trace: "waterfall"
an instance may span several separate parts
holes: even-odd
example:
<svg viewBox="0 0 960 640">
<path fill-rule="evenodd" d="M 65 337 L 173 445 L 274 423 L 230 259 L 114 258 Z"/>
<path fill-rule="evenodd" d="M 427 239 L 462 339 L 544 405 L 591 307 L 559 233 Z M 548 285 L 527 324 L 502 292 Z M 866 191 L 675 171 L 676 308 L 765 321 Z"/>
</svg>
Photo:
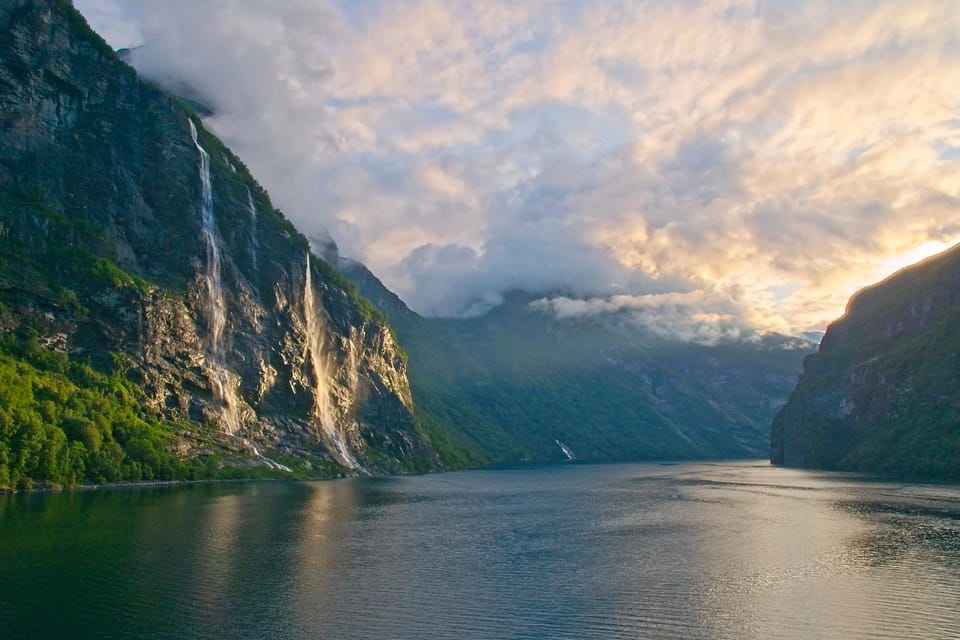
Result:
<svg viewBox="0 0 960 640">
<path fill-rule="evenodd" d="M 214 214 L 209 155 L 199 143 L 197 130 L 192 120 L 188 119 L 192 139 L 200 155 L 199 165 L 202 190 L 200 208 L 203 235 L 206 251 L 206 260 L 204 277 L 205 289 L 204 311 L 207 323 L 208 335 L 206 347 L 207 353 L 207 374 L 214 396 L 221 404 L 223 426 L 228 433 L 235 434 L 239 427 L 239 400 L 234 382 L 231 375 L 225 366 L 223 336 L 226 325 L 226 306 L 222 290 L 221 269 L 221 254 L 217 238 Z"/>
<path fill-rule="evenodd" d="M 258 448 L 247 440 L 242 440 L 250 449 L 253 455 L 260 460 L 270 469 L 292 473 L 292 469 L 265 456 L 260 452 Z"/>
<path fill-rule="evenodd" d="M 324 347 L 325 329 L 322 317 L 317 310 L 312 283 L 310 256 L 308 252 L 306 259 L 305 287 L 303 297 L 304 315 L 306 336 L 304 347 L 304 360 L 310 364 L 314 378 L 314 418 L 319 428 L 320 435 L 326 439 L 339 463 L 351 469 L 362 469 L 351 453 L 341 434 L 337 429 L 330 397 L 330 388 L 328 368 L 324 355 Z"/>
<path fill-rule="evenodd" d="M 254 274 L 258 272 L 257 257 L 259 247 L 256 225 L 257 219 L 257 211 L 249 187 L 246 188 L 247 201 L 247 205 L 250 216 L 251 228 L 250 238 L 251 256 L 251 262 Z"/>
<path fill-rule="evenodd" d="M 570 448 L 566 444 L 562 442 L 557 439 L 555 439 L 556 444 L 560 447 L 563 453 L 569 461 L 576 460 L 575 456 Z"/>
</svg>

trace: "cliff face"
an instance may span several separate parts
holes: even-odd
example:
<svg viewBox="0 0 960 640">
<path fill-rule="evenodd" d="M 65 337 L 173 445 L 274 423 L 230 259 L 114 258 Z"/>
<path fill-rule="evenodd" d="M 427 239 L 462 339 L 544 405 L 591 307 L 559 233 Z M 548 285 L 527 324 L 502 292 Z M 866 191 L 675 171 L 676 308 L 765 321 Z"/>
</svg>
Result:
<svg viewBox="0 0 960 640">
<path fill-rule="evenodd" d="M 829 326 L 817 353 L 806 360 L 801 380 L 786 405 L 773 422 L 771 434 L 771 462 L 792 466 L 885 471 L 960 476 L 960 246 L 939 255 L 903 270 L 884 281 L 857 293 L 850 301 L 844 316 Z"/>
<path fill-rule="evenodd" d="M 646 334 L 624 317 L 560 319 L 531 307 L 532 296 L 516 291 L 505 302 L 481 318 L 432 320 L 413 313 L 361 264 L 341 260 L 341 268 L 370 300 L 386 313 L 410 357 L 410 377 L 421 423 L 434 434 L 433 441 L 450 443 L 444 450 L 473 462 L 512 460 L 564 460 L 569 452 L 582 460 L 604 461 L 752 457 L 766 454 L 770 421 L 786 400 L 811 344 L 769 335 L 758 343 L 734 343 L 709 346 L 664 340 Z"/>
<path fill-rule="evenodd" d="M 0 5 L 0 327 L 6 337 L 35 337 L 43 346 L 81 358 L 104 372 L 123 362 L 127 379 L 135 382 L 149 411 L 197 426 L 180 434 L 183 455 L 198 455 L 201 440 L 257 460 L 262 452 L 298 459 L 319 470 L 326 460 L 372 471 L 435 467 L 436 457 L 417 431 L 404 360 L 382 316 L 324 261 L 310 255 L 308 242 L 284 218 L 239 160 L 200 124 L 198 117 L 165 93 L 141 81 L 87 25 L 68 3 L 60 1 L 9 0 Z M 260 456 L 261 464 L 280 467 Z"/>
</svg>

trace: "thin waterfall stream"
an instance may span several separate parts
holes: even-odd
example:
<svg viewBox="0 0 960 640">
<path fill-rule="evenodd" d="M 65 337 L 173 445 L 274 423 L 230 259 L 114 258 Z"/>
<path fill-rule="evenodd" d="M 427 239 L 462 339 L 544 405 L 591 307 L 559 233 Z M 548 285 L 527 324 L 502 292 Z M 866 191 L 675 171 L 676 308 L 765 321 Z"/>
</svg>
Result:
<svg viewBox="0 0 960 640">
<path fill-rule="evenodd" d="M 207 359 L 206 373 L 215 397 L 221 404 L 222 426 L 227 433 L 235 435 L 239 428 L 239 399 L 234 378 L 225 366 L 224 334 L 226 326 L 226 305 L 222 290 L 221 267 L 221 254 L 216 231 L 216 222 L 214 214 L 209 155 L 199 142 L 197 129 L 192 120 L 188 119 L 192 139 L 200 155 L 199 171 L 202 185 L 200 208 L 203 235 L 206 251 L 206 259 L 204 277 L 205 288 L 204 311 L 207 323 L 208 334 L 206 343 Z"/>
<path fill-rule="evenodd" d="M 257 210 L 248 186 L 246 190 L 248 212 L 250 216 L 251 229 L 250 238 L 251 262 L 254 274 L 258 272 L 257 256 L 259 251 L 259 245 L 256 228 L 257 222 Z"/>
</svg>

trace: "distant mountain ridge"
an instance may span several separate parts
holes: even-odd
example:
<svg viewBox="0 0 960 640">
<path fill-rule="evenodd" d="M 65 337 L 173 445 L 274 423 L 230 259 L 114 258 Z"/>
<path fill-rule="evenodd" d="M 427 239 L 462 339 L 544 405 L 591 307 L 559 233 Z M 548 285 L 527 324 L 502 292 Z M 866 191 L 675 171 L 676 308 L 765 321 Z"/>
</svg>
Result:
<svg viewBox="0 0 960 640">
<path fill-rule="evenodd" d="M 805 361 L 803 376 L 789 400 L 773 422 L 771 434 L 771 461 L 782 465 L 836 469 L 880 471 L 960 477 L 960 246 L 956 246 L 858 292 L 849 302 L 844 316 L 830 325 L 817 352 Z"/>
<path fill-rule="evenodd" d="M 430 319 L 417 315 L 360 263 L 341 259 L 340 269 L 389 319 L 410 358 L 409 378 L 422 424 L 444 434 L 433 438 L 434 443 L 446 438 L 473 463 L 509 460 L 563 460 L 567 458 L 558 441 L 569 447 L 579 460 L 607 461 L 680 458 L 755 457 L 767 452 L 770 421 L 793 387 L 804 356 L 814 344 L 770 335 L 755 343 L 726 343 L 710 346 L 665 340 L 646 333 L 617 314 L 587 319 L 559 319 L 530 305 L 536 297 L 519 291 L 507 295 L 505 302 L 482 317 L 469 319 Z"/>
</svg>

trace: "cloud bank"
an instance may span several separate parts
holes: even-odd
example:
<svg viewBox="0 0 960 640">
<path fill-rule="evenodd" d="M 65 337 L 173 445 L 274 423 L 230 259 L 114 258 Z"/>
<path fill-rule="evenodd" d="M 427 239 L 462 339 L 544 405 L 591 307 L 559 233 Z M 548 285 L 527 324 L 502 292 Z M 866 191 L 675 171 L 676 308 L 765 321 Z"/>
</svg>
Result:
<svg viewBox="0 0 960 640">
<path fill-rule="evenodd" d="M 146 44 L 134 62 L 146 76 L 181 79 L 200 89 L 217 110 L 209 123 L 245 160 L 284 211 L 308 235 L 327 227 L 344 253 L 364 262 L 415 309 L 430 315 L 476 314 L 498 302 L 503 291 L 520 288 L 554 299 L 542 303 L 561 316 L 580 298 L 590 309 L 637 299 L 658 310 L 666 328 L 680 315 L 720 331 L 821 329 L 841 312 L 849 294 L 911 260 L 960 238 L 960 15 L 953 0 L 809 2 L 766 0 L 540 2 L 244 0 L 167 0 L 133 5 Z M 657 294 L 677 297 L 683 304 L 649 305 Z"/>
<path fill-rule="evenodd" d="M 611 314 L 626 314 L 630 323 L 657 337 L 711 345 L 728 342 L 758 339 L 757 327 L 764 326 L 763 319 L 753 317 L 753 310 L 728 295 L 700 291 L 685 293 L 669 293 L 638 295 L 617 295 L 606 298 L 579 299 L 560 296 L 535 300 L 531 305 L 534 310 L 549 313 L 560 319 L 581 318 Z"/>
</svg>

